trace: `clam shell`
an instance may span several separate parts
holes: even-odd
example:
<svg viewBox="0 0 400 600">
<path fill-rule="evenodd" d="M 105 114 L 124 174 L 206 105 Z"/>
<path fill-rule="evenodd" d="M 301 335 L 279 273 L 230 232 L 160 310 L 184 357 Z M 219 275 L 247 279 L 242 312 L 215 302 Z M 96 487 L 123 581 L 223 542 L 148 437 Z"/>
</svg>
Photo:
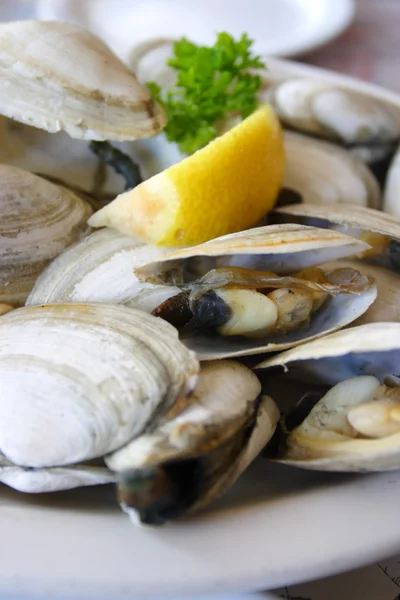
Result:
<svg viewBox="0 0 400 600">
<path fill-rule="evenodd" d="M 255 228 L 219 237 L 199 245 L 177 250 L 167 254 L 163 260 L 148 264 L 135 270 L 136 274 L 143 280 L 157 278 L 162 272 L 165 283 L 170 283 L 168 271 L 178 267 L 182 272 L 182 282 L 189 281 L 193 276 L 200 277 L 211 269 L 226 266 L 236 266 L 269 271 L 284 274 L 354 254 L 369 248 L 368 244 L 337 232 L 294 224 L 284 224 Z"/>
<path fill-rule="evenodd" d="M 400 242 L 400 220 L 384 212 L 356 205 L 324 206 L 299 204 L 276 209 L 275 213 L 291 216 L 300 219 L 293 219 L 297 222 L 301 219 L 307 222 L 307 219 L 320 219 L 319 227 L 329 225 L 329 223 L 347 226 L 350 228 L 376 232 L 389 237 Z"/>
<path fill-rule="evenodd" d="M 0 113 L 15 120 L 52 132 L 65 131 L 72 137 L 80 139 L 123 140 L 149 137 L 159 132 L 165 124 L 165 117 L 161 109 L 151 97 L 146 88 L 139 84 L 133 72 L 125 66 L 99 38 L 75 24 L 61 21 L 33 21 L 8 22 L 0 24 Z"/>
<path fill-rule="evenodd" d="M 197 246 L 176 251 L 167 255 L 163 260 L 140 267 L 135 271 L 141 280 L 156 283 L 171 283 L 178 271 L 184 282 L 203 275 L 213 268 L 227 266 L 238 266 L 284 274 L 325 262 L 327 256 L 343 257 L 358 253 L 361 249 L 360 242 L 339 232 L 289 224 L 262 227 L 221 237 Z M 195 351 L 201 360 L 211 360 L 277 351 L 302 343 L 309 339 L 320 336 L 349 324 L 363 314 L 374 301 L 376 297 L 376 287 L 372 284 L 359 295 L 341 294 L 329 299 L 321 310 L 314 314 L 308 325 L 289 333 L 272 335 L 264 338 L 250 339 L 229 339 L 211 336 L 199 333 L 183 339 L 187 347 Z M 365 249 L 369 246 L 361 242 Z"/>
<path fill-rule="evenodd" d="M 355 326 L 375 322 L 400 322 L 400 275 L 386 268 L 363 261 L 349 260 L 341 260 L 321 265 L 321 268 L 329 270 L 337 268 L 350 268 L 355 269 L 362 274 L 372 278 L 377 286 L 377 295 L 376 299 L 366 312 L 353 322 L 351 326 Z"/>
<path fill-rule="evenodd" d="M 44 469 L 26 469 L 16 466 L 0 466 L 0 482 L 18 491 L 26 493 L 45 493 L 82 487 L 108 484 L 116 482 L 116 475 L 106 468 L 83 466 L 59 467 Z"/>
<path fill-rule="evenodd" d="M 88 233 L 87 220 L 92 212 L 89 204 L 67 190 L 23 170 L 10 166 L 0 165 L 0 179 L 1 183 L 0 202 L 0 302 L 19 306 L 24 303 L 38 276 L 52 260 L 67 247 Z"/>
<path fill-rule="evenodd" d="M 400 182 L 400 147 L 396 153 L 393 159 L 386 178 L 383 196 L 383 211 L 395 217 L 400 218 L 400 200 L 399 196 Z"/>
<path fill-rule="evenodd" d="M 340 331 L 298 347 L 261 362 L 254 368 L 264 375 L 273 374 L 274 379 L 279 378 L 279 385 L 275 386 L 276 392 L 287 396 L 285 389 L 285 379 L 291 380 L 298 388 L 302 383 L 333 385 L 343 380 L 362 375 L 373 375 L 381 381 L 388 376 L 397 375 L 400 356 L 400 323 L 386 322 L 382 323 L 372 323 Z M 280 456 L 280 461 L 300 468 L 331 471 L 382 471 L 400 469 L 400 434 L 394 434 L 380 439 L 352 439 L 342 442 L 318 441 L 314 439 L 294 439 L 289 456 L 283 451 Z M 280 399 L 276 396 L 275 401 L 280 405 Z M 279 368 L 284 375 L 277 374 Z"/>
<path fill-rule="evenodd" d="M 2 392 L 0 400 L 0 445 L 3 455 L 14 465 L 39 469 L 74 465 L 99 457 L 120 447 L 141 433 L 150 423 L 153 427 L 169 410 L 182 408 L 196 385 L 198 372 L 198 363 L 194 355 L 179 342 L 176 330 L 166 322 L 136 310 L 118 306 L 86 304 L 60 304 L 18 309 L 2 317 L 0 324 L 0 375 L 2 383 Z"/>
<path fill-rule="evenodd" d="M 134 522 L 140 521 L 150 524 L 159 524 L 179 517 L 188 512 L 192 513 L 226 492 L 272 436 L 279 417 L 279 412 L 270 398 L 259 399 L 261 386 L 256 376 L 246 367 L 233 361 L 219 361 L 215 363 L 204 363 L 201 369 L 198 384 L 191 402 L 178 416 L 167 421 L 150 433 L 141 436 L 123 448 L 106 457 L 106 465 L 120 474 L 120 492 L 123 508 L 131 517 Z M 163 487 L 164 478 L 170 476 L 168 469 L 172 464 L 180 485 L 171 490 Z M 155 485 L 154 496 L 145 486 Z M 196 482 L 192 490 L 193 477 Z"/>
<path fill-rule="evenodd" d="M 59 255 L 39 277 L 25 305 L 33 305 L 68 302 L 99 302 L 111 304 L 122 304 L 150 312 L 168 298 L 180 292 L 179 288 L 152 285 L 141 282 L 133 273 L 133 269 L 151 260 L 160 259 L 168 249 L 147 245 L 134 238 L 110 229 L 103 229 L 93 233 Z"/>
<path fill-rule="evenodd" d="M 378 208 L 381 202 L 378 182 L 363 161 L 353 154 L 331 143 L 313 139 L 303 135 L 285 131 L 284 139 L 286 158 L 286 169 L 283 187 L 297 191 L 301 196 L 304 203 L 321 204 L 329 206 L 336 203 L 346 203 L 374 208 Z"/>
</svg>

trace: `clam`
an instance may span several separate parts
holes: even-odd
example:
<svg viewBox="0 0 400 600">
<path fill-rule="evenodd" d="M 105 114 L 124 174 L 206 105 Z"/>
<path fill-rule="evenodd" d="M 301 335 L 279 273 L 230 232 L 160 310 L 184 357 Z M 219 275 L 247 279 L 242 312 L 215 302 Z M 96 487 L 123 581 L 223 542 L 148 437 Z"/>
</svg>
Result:
<svg viewBox="0 0 400 600">
<path fill-rule="evenodd" d="M 399 196 L 400 182 L 400 149 L 397 149 L 397 151 L 390 166 L 386 179 L 383 197 L 383 210 L 387 213 L 396 217 L 400 217 L 400 200 Z"/>
<path fill-rule="evenodd" d="M 135 272 L 139 279 L 147 283 L 179 287 L 183 291 L 160 304 L 153 312 L 181 328 L 181 338 L 189 348 L 195 350 L 202 360 L 239 356 L 281 350 L 345 326 L 364 313 L 376 298 L 376 288 L 372 280 L 352 269 L 325 271 L 315 267 L 320 263 L 352 255 L 370 249 L 369 245 L 338 232 L 290 224 L 261 227 L 217 238 L 206 243 L 167 254 L 163 259 L 137 268 Z"/>
<path fill-rule="evenodd" d="M 307 136 L 290 132 L 285 132 L 284 139 L 286 158 L 286 168 L 283 186 L 296 192 L 301 196 L 303 203 L 324 204 L 347 203 L 375 208 L 379 208 L 381 202 L 380 197 L 379 185 L 372 173 L 360 158 L 336 145 L 328 142 L 314 139 Z"/>
<path fill-rule="evenodd" d="M 330 207 L 298 205 L 294 205 L 275 210 L 276 219 L 305 224 L 312 224 L 340 231 L 366 242 L 372 247 L 365 252 L 359 253 L 350 260 L 330 262 L 322 265 L 323 269 L 346 268 L 354 268 L 364 275 L 373 278 L 377 285 L 378 293 L 377 299 L 363 315 L 352 324 L 356 325 L 376 321 L 400 321 L 399 303 L 400 285 L 400 261 L 399 257 L 400 243 L 400 220 L 381 212 L 361 207 L 343 205 Z"/>
<path fill-rule="evenodd" d="M 400 356 L 400 324 L 385 322 L 368 324 L 334 333 L 322 339 L 310 342 L 262 362 L 255 367 L 265 378 L 265 389 L 269 389 L 269 381 L 274 380 L 274 398 L 280 407 L 292 395 L 292 407 L 288 410 L 284 425 L 285 434 L 277 455 L 279 461 L 301 468 L 329 471 L 382 471 L 400 469 L 400 381 L 397 376 Z M 294 397 L 301 395 L 306 392 L 300 399 Z"/>
<path fill-rule="evenodd" d="M 133 72 L 121 62 L 99 38 L 71 22 L 30 20 L 0 23 L 0 113 L 10 118 L 50 132 L 66 131 L 72 138 L 103 140 L 131 140 L 153 136 L 160 131 L 165 123 L 165 117 L 160 107 L 154 102 L 146 88 L 139 84 Z"/>
<path fill-rule="evenodd" d="M 400 109 L 382 99 L 341 86 L 323 81 L 299 77 L 275 78 L 273 74 L 270 80 L 267 72 L 264 82 L 264 96 L 271 102 L 284 124 L 299 131 L 338 141 L 347 145 L 353 145 L 394 142 L 400 137 Z"/>
<path fill-rule="evenodd" d="M 145 431 L 155 427 L 184 408 L 197 382 L 198 363 L 194 355 L 179 342 L 176 330 L 167 323 L 143 312 L 120 306 L 93 304 L 61 304 L 17 309 L 2 317 L 0 324 L 0 374 L 2 385 L 0 404 L 0 481 L 25 492 L 40 492 L 115 481 L 116 477 L 104 464 L 103 455 L 118 450 Z"/>
<path fill-rule="evenodd" d="M 148 433 L 140 436 L 129 444 L 106 457 L 105 461 L 109 468 L 118 474 L 118 496 L 122 507 L 130 516 L 132 521 L 150 525 L 159 525 L 200 509 L 227 491 L 272 436 L 279 418 L 279 412 L 273 401 L 265 396 L 260 398 L 261 386 L 256 376 L 246 367 L 234 361 L 219 361 L 202 364 L 198 384 L 191 402 L 179 415 L 165 422 Z"/>
<path fill-rule="evenodd" d="M 276 221 L 298 223 L 318 226 L 342 232 L 368 243 L 371 247 L 366 251 L 359 254 L 359 258 L 373 260 L 378 264 L 396 269 L 400 268 L 398 254 L 400 239 L 400 220 L 384 212 L 353 205 L 321 206 L 314 205 L 296 204 L 275 209 L 272 219 Z"/>
<path fill-rule="evenodd" d="M 168 249 L 148 245 L 134 238 L 106 228 L 94 232 L 59 255 L 39 277 L 27 300 L 26 305 L 71 302 L 99 302 L 111 304 L 122 304 L 150 312 L 160 304 L 180 291 L 179 288 L 153 285 L 141 282 L 133 273 L 133 269 L 152 260 L 161 259 Z"/>
<path fill-rule="evenodd" d="M 0 179 L 1 183 L 0 200 L 0 303 L 15 305 L 20 305 L 24 303 L 38 276 L 52 260 L 67 247 L 81 238 L 88 232 L 87 220 L 92 212 L 89 204 L 69 191 L 23 170 L 10 166 L 0 165 Z"/>
</svg>

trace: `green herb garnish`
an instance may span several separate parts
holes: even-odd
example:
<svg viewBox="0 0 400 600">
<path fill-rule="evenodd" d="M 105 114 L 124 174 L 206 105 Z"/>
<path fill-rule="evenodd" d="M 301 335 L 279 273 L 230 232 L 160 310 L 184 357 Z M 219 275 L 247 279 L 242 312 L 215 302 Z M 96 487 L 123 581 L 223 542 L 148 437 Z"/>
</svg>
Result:
<svg viewBox="0 0 400 600">
<path fill-rule="evenodd" d="M 177 71 L 176 87 L 169 89 L 161 89 L 157 83 L 151 82 L 147 84 L 154 97 L 164 107 L 168 120 L 164 131 L 169 141 L 176 142 L 182 152 L 190 154 L 205 146 L 219 134 L 218 125 L 231 116 L 240 115 L 244 119 L 257 108 L 256 95 L 261 85 L 261 77 L 249 70 L 266 68 L 260 56 L 252 56 L 251 49 L 253 43 L 245 33 L 237 42 L 227 32 L 220 32 L 213 47 L 199 46 L 184 38 L 176 42 L 173 47 L 173 55 L 167 63 Z"/>
</svg>

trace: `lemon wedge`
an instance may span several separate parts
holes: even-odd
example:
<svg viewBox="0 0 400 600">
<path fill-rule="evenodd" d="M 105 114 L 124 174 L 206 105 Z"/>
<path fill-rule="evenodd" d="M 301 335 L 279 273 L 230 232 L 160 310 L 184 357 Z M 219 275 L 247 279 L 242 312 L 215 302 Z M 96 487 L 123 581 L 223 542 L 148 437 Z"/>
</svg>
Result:
<svg viewBox="0 0 400 600">
<path fill-rule="evenodd" d="M 116 199 L 89 218 L 89 225 L 93 227 L 108 226 L 128 235 L 133 235 L 155 245 L 170 246 L 187 246 L 201 243 L 219 236 L 248 228 L 254 225 L 273 207 L 284 176 L 285 159 L 282 134 L 279 122 L 271 108 L 266 105 L 202 149 L 162 172 L 150 178 L 131 190 L 119 195 Z"/>
</svg>

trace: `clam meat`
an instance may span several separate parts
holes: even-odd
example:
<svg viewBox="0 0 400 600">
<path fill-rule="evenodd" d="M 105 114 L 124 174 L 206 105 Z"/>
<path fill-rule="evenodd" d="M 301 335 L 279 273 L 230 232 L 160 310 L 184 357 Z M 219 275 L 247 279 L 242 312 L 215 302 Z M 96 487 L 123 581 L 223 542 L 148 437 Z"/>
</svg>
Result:
<svg viewBox="0 0 400 600">
<path fill-rule="evenodd" d="M 274 399 L 281 408 L 292 393 L 292 405 L 286 408 L 286 415 L 283 421 L 281 442 L 276 456 L 277 460 L 300 468 L 331 471 L 382 471 L 400 469 L 400 380 L 398 376 L 398 368 L 400 353 L 400 323 L 385 322 L 363 325 L 338 332 L 308 343 L 260 363 L 254 368 L 264 380 L 265 390 L 272 383 L 274 391 Z"/>
<path fill-rule="evenodd" d="M 335 259 L 369 249 L 368 245 L 338 232 L 296 225 L 278 225 L 258 228 L 221 237 L 206 243 L 168 254 L 160 261 L 147 264 L 135 270 L 136 275 L 146 283 L 179 287 L 183 292 L 168 299 L 154 310 L 153 314 L 164 318 L 181 329 L 182 340 L 204 360 L 280 350 L 347 325 L 366 311 L 376 298 L 376 288 L 372 280 L 353 269 L 322 270 L 316 267 L 328 257 Z"/>
</svg>

